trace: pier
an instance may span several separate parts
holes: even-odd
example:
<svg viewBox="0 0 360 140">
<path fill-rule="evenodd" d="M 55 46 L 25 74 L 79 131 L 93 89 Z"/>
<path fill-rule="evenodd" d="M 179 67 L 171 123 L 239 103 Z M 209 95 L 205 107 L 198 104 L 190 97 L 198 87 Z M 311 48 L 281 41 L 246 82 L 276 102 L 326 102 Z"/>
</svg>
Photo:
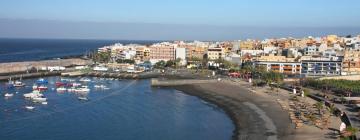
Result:
<svg viewBox="0 0 360 140">
<path fill-rule="evenodd" d="M 189 85 L 195 84 L 210 83 L 215 83 L 219 81 L 215 80 L 201 80 L 189 79 L 185 79 L 169 80 L 160 80 L 156 78 L 152 78 L 154 79 L 151 79 L 151 86 L 161 86 L 165 87 L 168 86 L 172 86 Z"/>
</svg>

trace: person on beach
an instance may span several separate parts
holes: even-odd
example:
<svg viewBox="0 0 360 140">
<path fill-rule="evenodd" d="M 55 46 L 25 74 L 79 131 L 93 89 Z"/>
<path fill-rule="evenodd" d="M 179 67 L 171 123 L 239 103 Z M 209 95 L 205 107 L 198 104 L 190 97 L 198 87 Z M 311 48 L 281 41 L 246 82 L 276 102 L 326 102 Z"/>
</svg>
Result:
<svg viewBox="0 0 360 140">
<path fill-rule="evenodd" d="M 296 92 L 296 87 L 294 87 L 293 89 L 293 93 L 295 96 Z"/>
<path fill-rule="evenodd" d="M 304 92 L 304 90 L 301 90 L 301 97 L 305 97 Z"/>
</svg>

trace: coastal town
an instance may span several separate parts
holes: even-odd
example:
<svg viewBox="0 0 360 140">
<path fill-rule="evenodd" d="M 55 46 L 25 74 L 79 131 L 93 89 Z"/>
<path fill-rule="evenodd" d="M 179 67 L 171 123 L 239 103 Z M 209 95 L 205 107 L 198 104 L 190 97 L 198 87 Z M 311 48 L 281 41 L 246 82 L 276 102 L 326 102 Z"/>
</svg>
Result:
<svg viewBox="0 0 360 140">
<path fill-rule="evenodd" d="M 15 87 L 20 88 L 25 86 L 21 79 L 39 78 L 32 86 L 33 91 L 23 95 L 25 99 L 29 99 L 36 103 L 47 105 L 48 101 L 43 91 L 53 90 L 59 93 L 74 93 L 80 101 L 89 101 L 87 95 L 92 90 L 111 89 L 102 83 L 93 85 L 88 83 L 100 81 L 86 77 L 92 77 L 109 80 L 134 79 L 151 79 L 151 87 L 172 87 L 192 95 L 197 96 L 224 108 L 235 123 L 244 125 L 243 118 L 233 114 L 241 114 L 240 110 L 244 110 L 244 105 L 252 108 L 255 113 L 253 117 L 264 115 L 273 121 L 268 122 L 263 117 L 259 119 L 278 129 L 264 127 L 264 131 L 278 135 L 267 137 L 279 137 L 280 133 L 284 139 L 307 139 L 311 137 L 317 139 L 335 139 L 339 137 L 353 139 L 358 136 L 360 123 L 359 118 L 360 114 L 357 110 L 360 105 L 359 93 L 360 67 L 360 35 L 355 37 L 349 36 L 342 37 L 334 35 L 329 35 L 324 37 L 307 37 L 299 39 L 291 38 L 282 38 L 278 39 L 226 41 L 221 42 L 187 41 L 161 42 L 153 44 L 129 44 L 125 45 L 118 43 L 112 45 L 99 47 L 95 52 L 77 58 L 34 61 L 1 63 L 1 79 L 7 82 L 7 88 Z M 262 110 L 249 101 L 259 104 L 270 104 L 274 107 L 265 109 L 266 114 L 261 114 Z M 243 129 L 236 125 L 234 137 L 238 139 L 244 138 Z M 49 85 L 46 79 L 40 77 L 61 76 L 60 80 L 55 81 L 54 85 Z M 289 131 L 288 127 L 279 127 L 288 119 L 293 125 Z M 4 93 L 5 99 L 11 99 L 14 93 Z M 271 114 L 272 111 L 287 112 L 287 115 Z M 24 106 L 29 110 L 34 110 L 34 105 Z M 253 98 L 265 98 L 260 103 Z M 248 137 L 266 138 L 261 136 L 247 136 Z M 215 92 L 215 96 L 207 93 L 208 92 Z M 248 98 L 245 103 L 241 102 L 244 98 Z M 293 137 L 289 133 L 297 133 Z M 254 127 L 254 131 L 260 131 Z"/>
<path fill-rule="evenodd" d="M 150 64 L 153 66 L 157 66 L 165 62 L 173 63 L 179 66 L 189 68 L 201 68 L 199 67 L 213 68 L 232 69 L 237 70 L 243 66 L 250 65 L 257 67 L 264 66 L 267 71 L 272 71 L 282 73 L 289 77 L 308 77 L 331 76 L 356 75 L 360 73 L 360 62 L 359 58 L 360 54 L 360 36 L 350 37 L 352 36 L 341 37 L 334 35 L 329 35 L 324 37 L 307 37 L 298 39 L 292 38 L 269 39 L 259 40 L 252 40 L 217 42 L 205 42 L 197 41 L 189 42 L 181 41 L 167 42 L 145 45 L 130 44 L 128 45 L 116 44 L 109 46 L 105 46 L 98 49 L 98 55 L 96 59 L 102 62 L 127 64 L 129 65 L 121 67 L 128 71 L 144 69 L 144 64 Z M 224 63 L 225 61 L 230 63 Z"/>
</svg>

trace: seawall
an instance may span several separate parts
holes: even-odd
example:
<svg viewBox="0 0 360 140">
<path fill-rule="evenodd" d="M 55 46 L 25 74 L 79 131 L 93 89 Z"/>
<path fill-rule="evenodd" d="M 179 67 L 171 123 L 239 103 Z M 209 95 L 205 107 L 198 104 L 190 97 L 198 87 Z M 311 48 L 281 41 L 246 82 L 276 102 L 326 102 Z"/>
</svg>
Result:
<svg viewBox="0 0 360 140">
<path fill-rule="evenodd" d="M 24 73 L 33 69 L 41 69 L 42 67 L 53 66 L 59 66 L 66 67 L 80 65 L 87 65 L 92 64 L 92 61 L 90 60 L 86 60 L 78 58 L 72 58 L 70 59 L 66 59 L 50 60 L 36 61 L 16 62 L 0 63 L 0 75 L 7 75 L 17 73 Z"/>
</svg>

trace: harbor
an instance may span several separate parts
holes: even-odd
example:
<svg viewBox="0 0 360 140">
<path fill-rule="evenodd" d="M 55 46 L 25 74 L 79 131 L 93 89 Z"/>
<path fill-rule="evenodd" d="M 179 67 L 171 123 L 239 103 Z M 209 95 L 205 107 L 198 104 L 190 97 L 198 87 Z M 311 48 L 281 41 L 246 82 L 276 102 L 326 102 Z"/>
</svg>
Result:
<svg viewBox="0 0 360 140">
<path fill-rule="evenodd" d="M 11 89 L 5 89 L 2 85 L 0 91 L 14 95 L 11 97 L 0 96 L 0 136 L 5 139 L 23 139 L 31 137 L 36 133 L 36 139 L 50 139 L 59 140 L 71 136 L 74 140 L 82 137 L 86 139 L 101 138 L 105 138 L 99 130 L 101 128 L 108 129 L 107 132 L 112 133 L 111 138 L 132 139 L 141 139 L 144 135 L 135 135 L 131 132 L 134 130 L 143 134 L 151 136 L 151 140 L 160 139 L 167 139 L 175 136 L 180 139 L 184 139 L 191 136 L 190 140 L 205 139 L 231 139 L 232 131 L 234 127 L 230 119 L 220 109 L 210 104 L 206 104 L 196 97 L 186 95 L 182 92 L 172 89 L 165 89 L 151 88 L 149 79 L 140 80 L 134 80 L 128 79 L 118 80 L 110 78 L 90 77 L 81 78 L 75 77 L 67 77 L 51 76 L 41 79 L 37 78 L 31 79 L 23 79 L 24 87 L 15 87 Z M 182 118 L 182 127 L 175 127 L 176 123 L 173 118 Z M 200 132 L 196 131 L 188 133 L 188 129 L 204 130 Z M 64 133 L 65 130 L 77 132 L 72 134 Z M 193 114 L 193 109 L 194 105 L 197 109 L 197 114 Z M 149 131 L 155 126 L 158 131 Z M 36 89 L 34 83 L 39 84 Z M 53 134 L 59 134 L 55 138 Z M 88 90 L 82 86 L 87 86 Z M 18 130 L 19 126 L 23 129 Z M 79 87 L 74 89 L 73 86 Z M 39 92 L 35 91 L 43 90 Z"/>
</svg>

